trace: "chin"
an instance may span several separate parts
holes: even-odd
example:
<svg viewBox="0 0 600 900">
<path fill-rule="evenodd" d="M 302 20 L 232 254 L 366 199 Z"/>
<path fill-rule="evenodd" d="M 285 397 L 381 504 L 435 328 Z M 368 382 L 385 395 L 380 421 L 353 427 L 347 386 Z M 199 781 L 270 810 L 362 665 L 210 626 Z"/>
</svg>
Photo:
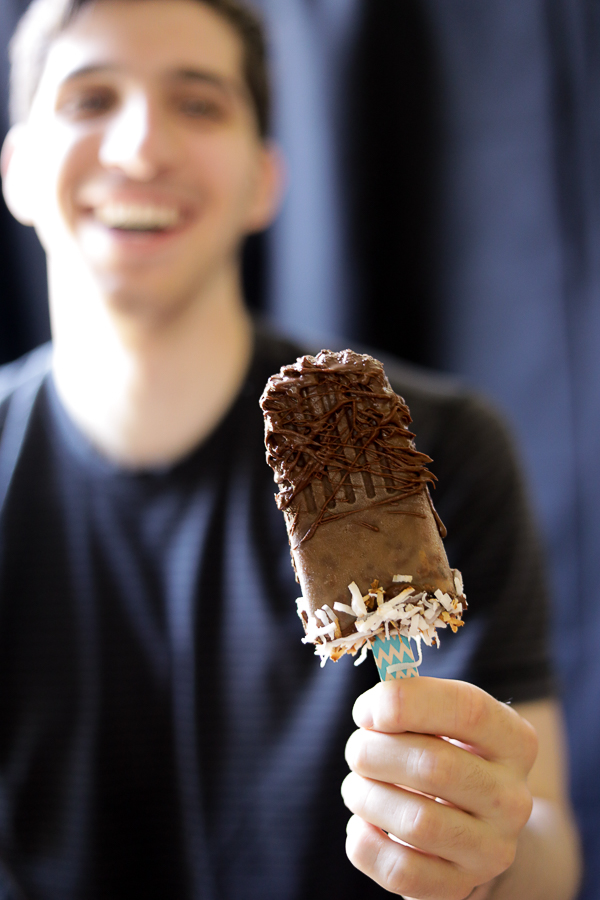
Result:
<svg viewBox="0 0 600 900">
<path fill-rule="evenodd" d="M 179 297 L 172 290 L 158 291 L 156 285 L 148 289 L 139 286 L 139 282 L 135 286 L 119 285 L 112 285 L 110 289 L 103 291 L 109 311 L 121 318 L 126 318 L 132 322 L 148 325 L 156 325 L 170 321 L 182 313 L 192 300 Z"/>
</svg>

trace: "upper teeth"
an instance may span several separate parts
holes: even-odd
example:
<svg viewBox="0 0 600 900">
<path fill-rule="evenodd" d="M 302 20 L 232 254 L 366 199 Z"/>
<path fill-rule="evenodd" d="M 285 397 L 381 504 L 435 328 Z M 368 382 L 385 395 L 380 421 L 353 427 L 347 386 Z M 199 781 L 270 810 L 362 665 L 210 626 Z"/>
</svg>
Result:
<svg viewBox="0 0 600 900">
<path fill-rule="evenodd" d="M 157 206 L 150 204 L 114 203 L 95 208 L 95 216 L 100 222 L 108 227 L 145 230 L 150 229 L 161 229 L 175 226 L 179 220 L 179 211 L 170 207 Z"/>
</svg>

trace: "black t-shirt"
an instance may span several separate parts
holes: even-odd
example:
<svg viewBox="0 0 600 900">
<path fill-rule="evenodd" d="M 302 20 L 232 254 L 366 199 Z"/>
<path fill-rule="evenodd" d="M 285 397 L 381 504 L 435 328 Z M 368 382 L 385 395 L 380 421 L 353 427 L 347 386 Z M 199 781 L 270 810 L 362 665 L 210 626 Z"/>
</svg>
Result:
<svg viewBox="0 0 600 900">
<path fill-rule="evenodd" d="M 127 472 L 104 460 L 75 428 L 56 397 L 45 350 L 0 371 L 0 721 L 0 852 L 8 893 L 34 900 L 266 900 L 381 898 L 387 894 L 351 867 L 344 854 L 346 812 L 338 790 L 345 774 L 344 743 L 353 729 L 351 710 L 355 697 L 378 680 L 372 659 L 357 668 L 350 657 L 322 668 L 302 638 L 284 520 L 275 506 L 273 476 L 265 461 L 258 399 L 268 377 L 302 352 L 295 345 L 259 334 L 252 366 L 239 397 L 210 438 L 178 464 L 159 470 Z M 448 382 L 400 366 L 387 372 L 412 411 L 419 448 L 432 456 L 439 483 L 433 499 L 449 530 L 447 549 L 451 564 L 462 570 L 470 603 L 467 625 L 456 636 L 443 631 L 441 650 L 425 649 L 422 673 L 470 679 L 503 700 L 525 701 L 546 696 L 552 689 L 545 644 L 546 606 L 538 551 L 506 433 L 484 403 Z"/>
</svg>

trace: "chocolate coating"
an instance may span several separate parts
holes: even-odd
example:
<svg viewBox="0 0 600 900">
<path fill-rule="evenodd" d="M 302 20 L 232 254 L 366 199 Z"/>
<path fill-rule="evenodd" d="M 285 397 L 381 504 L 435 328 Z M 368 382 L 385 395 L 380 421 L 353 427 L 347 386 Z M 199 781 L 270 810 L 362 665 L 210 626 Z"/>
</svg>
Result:
<svg viewBox="0 0 600 900">
<path fill-rule="evenodd" d="M 446 533 L 433 507 L 427 486 L 436 480 L 427 467 L 432 459 L 416 450 L 408 407 L 392 389 L 379 361 L 347 349 L 339 354 L 324 350 L 315 357 L 305 355 L 270 378 L 260 401 L 264 414 L 267 457 L 279 489 L 275 500 L 285 515 L 296 574 L 311 610 L 349 601 L 348 584 L 354 580 L 365 593 L 375 577 L 390 597 L 401 589 L 391 581 L 396 574 L 412 575 L 414 587 L 454 593 L 454 582 L 441 539 Z M 352 618 L 341 613 L 339 617 L 343 636 L 353 631 Z"/>
</svg>

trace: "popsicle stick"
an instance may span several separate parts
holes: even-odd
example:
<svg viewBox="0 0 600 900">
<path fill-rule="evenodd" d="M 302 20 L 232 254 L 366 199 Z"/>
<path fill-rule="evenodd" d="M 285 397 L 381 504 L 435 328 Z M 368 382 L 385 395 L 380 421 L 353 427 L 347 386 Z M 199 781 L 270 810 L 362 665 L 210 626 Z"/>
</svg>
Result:
<svg viewBox="0 0 600 900">
<path fill-rule="evenodd" d="M 409 638 L 396 634 L 387 639 L 377 636 L 371 644 L 371 648 L 377 665 L 381 681 L 415 677 L 419 675 L 418 668 L 421 661 L 421 654 L 416 662 Z"/>
</svg>

